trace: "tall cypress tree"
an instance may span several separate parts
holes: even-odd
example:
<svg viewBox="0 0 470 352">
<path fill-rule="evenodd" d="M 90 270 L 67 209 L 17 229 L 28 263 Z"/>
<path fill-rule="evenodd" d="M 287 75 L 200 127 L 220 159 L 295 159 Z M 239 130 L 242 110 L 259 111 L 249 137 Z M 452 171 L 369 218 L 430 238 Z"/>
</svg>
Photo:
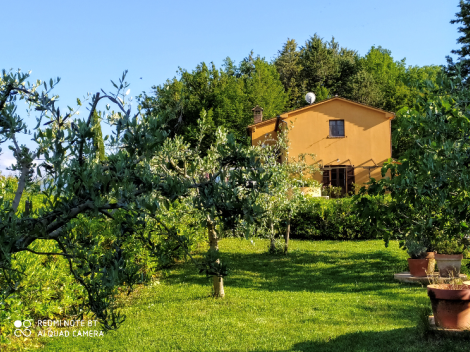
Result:
<svg viewBox="0 0 470 352">
<path fill-rule="evenodd" d="M 93 144 L 98 151 L 97 155 L 100 162 L 101 161 L 105 160 L 105 154 L 104 143 L 102 135 L 101 123 L 101 119 L 97 112 L 96 113 L 96 109 L 93 114 L 92 126 L 93 134 Z"/>
</svg>

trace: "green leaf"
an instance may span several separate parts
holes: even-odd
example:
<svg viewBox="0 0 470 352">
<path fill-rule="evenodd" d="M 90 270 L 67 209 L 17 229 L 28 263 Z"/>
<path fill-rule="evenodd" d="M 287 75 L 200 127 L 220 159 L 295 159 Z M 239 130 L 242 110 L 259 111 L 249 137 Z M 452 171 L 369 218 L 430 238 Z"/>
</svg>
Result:
<svg viewBox="0 0 470 352">
<path fill-rule="evenodd" d="M 168 200 L 166 199 L 165 198 L 162 202 L 162 204 L 166 210 L 169 210 L 170 206 L 170 204 Z"/>
</svg>

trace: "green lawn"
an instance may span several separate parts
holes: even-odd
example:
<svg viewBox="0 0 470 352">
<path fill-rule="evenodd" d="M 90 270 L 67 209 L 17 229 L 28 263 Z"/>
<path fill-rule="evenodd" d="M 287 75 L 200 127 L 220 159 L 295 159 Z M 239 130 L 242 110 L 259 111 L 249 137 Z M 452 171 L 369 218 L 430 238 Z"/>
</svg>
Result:
<svg viewBox="0 0 470 352">
<path fill-rule="evenodd" d="M 190 264 L 180 265 L 167 272 L 168 276 L 157 284 L 145 288 L 134 294 L 124 309 L 128 318 L 119 331 L 110 333 L 101 338 L 49 338 L 44 350 L 52 351 L 290 351 L 469 351 L 470 342 L 436 337 L 421 337 L 418 321 L 423 311 L 430 306 L 425 287 L 397 283 L 393 279 L 393 273 L 406 268 L 406 253 L 398 248 L 397 243 L 392 242 L 389 248 L 385 248 L 382 241 L 341 242 L 331 241 L 308 242 L 304 241 L 292 241 L 289 256 L 271 256 L 266 254 L 268 242 L 256 239 L 254 245 L 244 240 L 226 239 L 221 241 L 220 248 L 224 258 L 230 262 L 231 274 L 226 280 L 226 299 L 211 299 L 209 279 L 200 276 Z"/>
</svg>

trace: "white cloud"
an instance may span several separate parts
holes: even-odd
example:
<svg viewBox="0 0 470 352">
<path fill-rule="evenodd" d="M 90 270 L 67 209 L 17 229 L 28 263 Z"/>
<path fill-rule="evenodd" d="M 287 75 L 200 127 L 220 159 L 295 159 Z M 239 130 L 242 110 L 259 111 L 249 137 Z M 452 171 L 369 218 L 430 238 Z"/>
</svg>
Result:
<svg viewBox="0 0 470 352">
<path fill-rule="evenodd" d="M 0 170 L 1 174 L 5 176 L 10 175 L 17 175 L 17 171 L 6 170 L 8 169 L 6 168 L 10 168 L 12 164 L 16 164 L 16 160 L 13 156 L 12 151 L 8 149 L 6 151 L 3 147 L 2 153 L 0 155 Z M 39 160 L 35 159 L 33 163 L 39 164 Z"/>
<path fill-rule="evenodd" d="M 9 170 L 6 170 L 7 167 L 11 167 L 12 163 L 16 163 L 16 159 L 14 158 L 11 150 L 6 148 L 1 148 L 3 149 L 1 154 L 0 155 L 0 170 L 3 176 L 4 175 L 14 174 L 15 173 Z"/>
</svg>

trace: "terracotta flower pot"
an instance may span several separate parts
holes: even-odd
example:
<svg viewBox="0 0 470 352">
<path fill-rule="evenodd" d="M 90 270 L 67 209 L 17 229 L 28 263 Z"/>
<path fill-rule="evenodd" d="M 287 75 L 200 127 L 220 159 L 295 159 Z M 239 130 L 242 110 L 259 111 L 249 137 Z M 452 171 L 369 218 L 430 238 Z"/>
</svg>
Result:
<svg viewBox="0 0 470 352">
<path fill-rule="evenodd" d="M 414 259 L 408 258 L 408 262 L 410 274 L 413 276 L 418 277 L 423 277 L 427 276 L 428 265 L 429 261 L 428 259 Z"/>
<path fill-rule="evenodd" d="M 463 254 L 454 254 L 450 255 L 446 254 L 440 254 L 436 253 L 435 256 L 439 273 L 441 277 L 459 277 L 460 274 L 461 262 L 463 258 Z"/>
<path fill-rule="evenodd" d="M 449 284 L 441 284 L 437 285 L 427 285 L 428 295 L 430 298 L 436 326 L 448 329 L 456 329 L 463 330 L 470 329 L 470 286 L 466 285 L 460 285 L 454 289 L 449 288 L 453 286 Z"/>
<path fill-rule="evenodd" d="M 434 252 L 427 252 L 426 257 L 422 259 L 408 259 L 409 269 L 411 275 L 417 277 L 424 277 L 428 275 L 429 272 L 430 276 L 434 271 L 435 265 Z"/>
</svg>

